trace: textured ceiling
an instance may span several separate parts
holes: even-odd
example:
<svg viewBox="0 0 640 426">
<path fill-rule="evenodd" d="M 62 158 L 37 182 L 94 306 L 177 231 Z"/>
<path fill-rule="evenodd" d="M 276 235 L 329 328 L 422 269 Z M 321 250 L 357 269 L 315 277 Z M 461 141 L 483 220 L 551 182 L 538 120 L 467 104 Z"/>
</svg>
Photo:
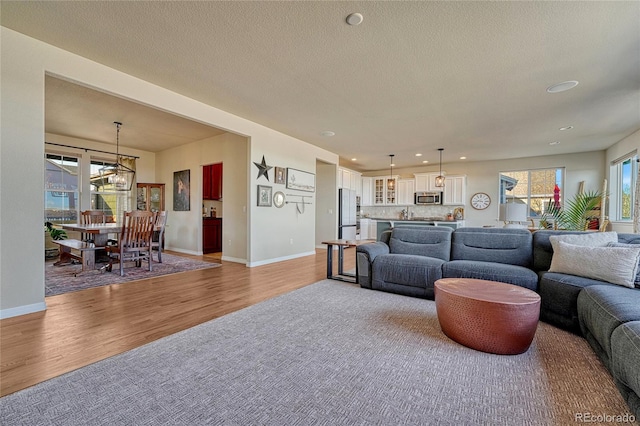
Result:
<svg viewBox="0 0 640 426">
<path fill-rule="evenodd" d="M 596 2 L 376 2 L 307 1 L 303 2 L 251 1 L 207 2 L 123 2 L 101 1 L 65 2 L 1 2 L 1 22 L 4 26 L 335 152 L 345 159 L 358 158 L 350 167 L 365 170 L 388 168 L 388 154 L 394 153 L 397 168 L 421 164 L 423 159 L 438 162 L 437 148 L 443 146 L 445 163 L 464 155 L 471 161 L 602 150 L 640 129 L 640 1 Z M 567 80 L 578 80 L 581 84 L 566 93 L 547 94 L 546 87 Z M 365 19 L 360 26 L 348 26 L 344 19 L 351 12 L 361 12 Z M 61 134 L 81 132 L 83 124 L 76 120 L 73 128 Z M 329 139 L 320 135 L 325 129 L 337 133 Z M 177 137 L 175 144 L 184 143 L 192 136 Z M 65 113 L 50 111 L 47 99 L 47 116 Z M 558 128 L 572 125 L 574 129 L 560 132 Z M 53 101 L 57 108 L 66 103 Z"/>
</svg>

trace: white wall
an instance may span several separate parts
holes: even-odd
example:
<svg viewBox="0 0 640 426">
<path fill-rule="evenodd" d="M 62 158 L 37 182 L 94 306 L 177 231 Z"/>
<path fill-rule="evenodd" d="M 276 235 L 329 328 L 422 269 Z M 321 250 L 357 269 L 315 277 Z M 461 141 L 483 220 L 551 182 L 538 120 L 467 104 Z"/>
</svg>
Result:
<svg viewBox="0 0 640 426">
<path fill-rule="evenodd" d="M 218 215 L 223 218 L 223 260 L 229 260 L 243 263 L 247 261 L 247 215 L 246 211 L 247 199 L 247 173 L 248 141 L 246 137 L 228 133 L 157 153 L 157 172 L 159 182 L 166 184 L 166 207 L 169 213 L 165 232 L 168 249 L 191 254 L 202 254 L 202 170 L 204 165 L 223 162 L 223 195 L 222 210 Z M 190 169 L 190 211 L 173 211 L 173 172 Z"/>
<path fill-rule="evenodd" d="M 68 79 L 105 92 L 164 110 L 250 138 L 248 155 L 251 161 L 260 162 L 263 154 L 270 164 L 296 168 L 313 172 L 317 159 L 334 164 L 338 164 L 338 156 L 240 117 L 236 116 L 26 36 L 3 27 L 0 31 L 2 41 L 0 87 L 1 128 L 0 138 L 0 317 L 7 317 L 44 309 L 44 265 L 40 257 L 44 243 L 42 228 L 43 197 L 44 115 L 44 85 L 45 73 Z M 255 169 L 247 169 L 249 201 L 248 208 L 249 231 L 247 260 L 250 265 L 312 253 L 315 241 L 314 211 L 298 216 L 289 210 L 256 208 Z M 189 229 L 185 238 L 190 241 L 190 247 L 196 247 L 196 231 Z M 294 244 L 289 244 L 289 238 L 294 238 Z M 176 165 L 183 160 L 175 158 Z M 275 210 L 288 212 L 287 216 Z"/>
<path fill-rule="evenodd" d="M 443 163 L 443 171 L 450 175 L 467 175 L 467 182 L 465 216 L 465 225 L 474 227 L 481 226 L 494 226 L 498 224 L 499 209 L 498 200 L 498 172 L 543 168 L 565 167 L 565 199 L 573 197 L 577 191 L 580 182 L 585 180 L 585 190 L 600 190 L 605 174 L 605 151 L 599 151 L 585 153 L 534 157 L 517 159 L 475 162 Z M 477 192 L 485 192 L 491 197 L 492 203 L 486 210 L 474 210 L 469 203 L 470 198 Z M 439 165 L 428 167 L 421 167 L 393 170 L 403 177 L 412 177 L 413 173 L 438 172 Z M 366 172 L 367 176 L 385 175 L 389 172 L 382 170 L 378 172 Z"/>
<path fill-rule="evenodd" d="M 609 172 L 609 168 L 612 162 L 621 157 L 634 151 L 634 150 L 640 154 L 640 130 L 639 130 L 629 136 L 606 150 L 606 157 L 607 177 Z M 623 233 L 633 233 L 633 225 L 629 222 L 612 222 L 612 230 Z M 611 182 L 610 177 L 608 182 Z"/>
<path fill-rule="evenodd" d="M 320 162 L 316 165 L 317 177 L 317 181 L 323 183 L 318 186 L 316 200 L 316 248 L 327 248 L 321 244 L 324 241 L 337 239 L 338 231 L 338 197 L 336 189 L 337 187 L 337 176 L 338 170 L 336 165 Z"/>
</svg>

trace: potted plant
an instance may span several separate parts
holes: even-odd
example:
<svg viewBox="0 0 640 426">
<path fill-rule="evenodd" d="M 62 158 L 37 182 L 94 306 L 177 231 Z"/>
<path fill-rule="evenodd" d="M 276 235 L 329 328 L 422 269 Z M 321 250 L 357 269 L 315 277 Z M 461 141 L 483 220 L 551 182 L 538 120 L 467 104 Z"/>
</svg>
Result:
<svg viewBox="0 0 640 426">
<path fill-rule="evenodd" d="M 55 240 L 62 240 L 68 238 L 65 230 L 54 228 L 52 222 L 46 221 L 44 225 L 45 231 L 45 258 L 49 258 L 54 257 L 58 255 L 59 247 L 51 241 Z"/>
<path fill-rule="evenodd" d="M 556 229 L 581 231 L 587 229 L 587 222 L 590 216 L 591 211 L 595 209 L 600 203 L 603 195 L 598 191 L 593 191 L 576 194 L 573 199 L 566 202 L 564 208 L 549 199 L 549 207 L 542 216 L 540 222 L 540 226 L 547 229 L 552 220 Z"/>
</svg>

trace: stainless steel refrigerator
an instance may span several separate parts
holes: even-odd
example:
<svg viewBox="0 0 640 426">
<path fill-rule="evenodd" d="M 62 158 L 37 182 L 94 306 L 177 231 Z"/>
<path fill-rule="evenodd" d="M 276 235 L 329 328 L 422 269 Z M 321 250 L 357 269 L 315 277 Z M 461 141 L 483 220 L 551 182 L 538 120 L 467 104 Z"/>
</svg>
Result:
<svg viewBox="0 0 640 426">
<path fill-rule="evenodd" d="M 339 210 L 338 237 L 339 239 L 352 240 L 356 240 L 356 229 L 357 225 L 356 218 L 356 193 L 354 190 L 344 189 L 339 189 Z"/>
</svg>

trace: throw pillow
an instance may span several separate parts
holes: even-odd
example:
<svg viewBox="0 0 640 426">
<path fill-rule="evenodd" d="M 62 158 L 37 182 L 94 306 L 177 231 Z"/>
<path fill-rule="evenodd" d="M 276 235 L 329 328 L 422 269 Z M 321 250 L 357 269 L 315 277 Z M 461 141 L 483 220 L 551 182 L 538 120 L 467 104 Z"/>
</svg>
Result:
<svg viewBox="0 0 640 426">
<path fill-rule="evenodd" d="M 588 232 L 590 233 L 579 234 L 557 235 L 550 236 L 549 239 L 552 245 L 556 241 L 562 241 L 569 244 L 594 247 L 605 247 L 611 242 L 618 242 L 618 237 L 617 232 Z"/>
<path fill-rule="evenodd" d="M 574 245 L 559 241 L 554 244 L 554 252 L 549 272 L 563 273 L 595 279 L 633 288 L 640 260 L 640 247 L 594 247 Z"/>
<path fill-rule="evenodd" d="M 621 243 L 616 242 L 614 243 L 609 243 L 608 246 L 611 247 L 640 247 L 640 245 L 635 244 L 631 244 Z M 634 283 L 636 288 L 640 288 L 640 262 L 639 264 L 637 274 L 635 278 Z"/>
</svg>

